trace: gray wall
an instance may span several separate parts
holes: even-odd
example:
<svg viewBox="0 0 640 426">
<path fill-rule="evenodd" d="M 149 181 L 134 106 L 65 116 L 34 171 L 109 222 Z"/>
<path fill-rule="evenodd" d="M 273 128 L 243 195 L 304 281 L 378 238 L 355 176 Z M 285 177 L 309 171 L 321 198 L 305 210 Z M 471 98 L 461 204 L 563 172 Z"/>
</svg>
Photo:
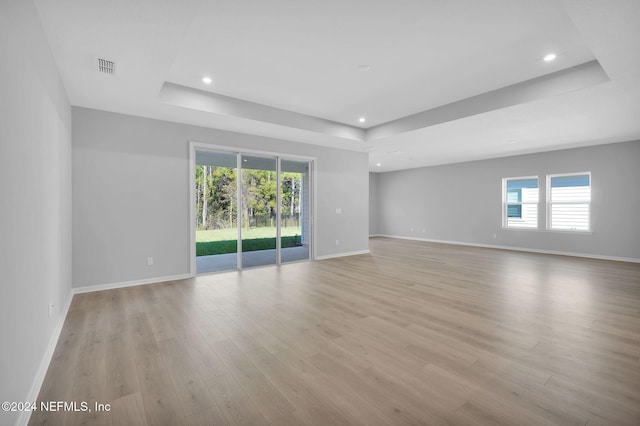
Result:
<svg viewBox="0 0 640 426">
<path fill-rule="evenodd" d="M 378 197 L 378 173 L 369 173 L 369 235 L 378 235 L 378 212 L 379 208 Z"/>
<path fill-rule="evenodd" d="M 0 401 L 27 401 L 41 365 L 61 317 L 63 308 L 71 296 L 71 174 L 71 138 L 70 107 L 32 1 L 11 0 L 0 2 L 0 183 L 0 343 Z M 14 424 L 18 418 L 18 413 L 0 411 L 0 425 Z M 47 314 L 49 303 L 54 305 L 51 317 Z"/>
<path fill-rule="evenodd" d="M 379 175 L 379 234 L 531 249 L 569 252 L 593 255 L 640 259 L 640 189 L 640 141 L 635 141 L 472 162 L 384 173 Z M 501 230 L 501 178 L 538 175 L 541 183 L 540 200 L 545 200 L 543 184 L 546 174 L 592 171 L 591 234 L 525 230 Z M 539 211 L 540 227 L 544 227 L 544 201 Z"/>
<path fill-rule="evenodd" d="M 312 145 L 248 135 L 74 107 L 73 118 L 73 287 L 79 287 L 156 278 L 190 273 L 189 251 L 190 237 L 188 156 L 190 140 L 242 149 L 249 149 L 316 157 L 317 220 L 317 256 L 327 256 L 357 251 L 368 250 L 368 212 L 362 206 L 368 206 L 368 154 L 320 147 Z M 154 257 L 154 265 L 146 266 L 146 257 Z M 341 208 L 342 214 L 336 214 L 336 208 Z"/>
</svg>

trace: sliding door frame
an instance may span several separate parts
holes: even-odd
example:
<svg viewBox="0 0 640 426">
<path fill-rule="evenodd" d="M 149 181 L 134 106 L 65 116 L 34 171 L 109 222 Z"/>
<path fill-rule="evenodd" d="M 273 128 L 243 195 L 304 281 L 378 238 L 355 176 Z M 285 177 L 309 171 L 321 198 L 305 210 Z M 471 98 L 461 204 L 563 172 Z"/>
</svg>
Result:
<svg viewBox="0 0 640 426">
<path fill-rule="evenodd" d="M 309 260 L 315 260 L 316 246 L 316 192 L 315 163 L 317 158 L 269 151 L 265 151 L 231 147 L 222 145 L 216 145 L 193 141 L 189 141 L 189 210 L 190 232 L 190 277 L 197 276 L 196 259 L 196 244 L 195 235 L 197 227 L 195 213 L 195 198 L 196 182 L 195 178 L 196 162 L 196 151 L 223 152 L 236 155 L 237 163 L 237 220 L 237 270 L 242 272 L 242 208 L 241 204 L 242 176 L 242 155 L 253 155 L 273 157 L 276 159 L 276 174 L 277 178 L 276 189 L 276 218 L 276 266 L 282 265 L 281 250 L 281 159 L 309 162 L 309 175 L 311 192 L 310 203 L 310 225 L 311 240 Z"/>
<path fill-rule="evenodd" d="M 242 153 L 236 152 L 236 165 L 237 163 L 236 179 L 237 183 L 236 188 L 236 200 L 237 212 L 236 216 L 237 228 L 237 241 L 236 262 L 237 270 L 241 271 L 243 259 L 242 254 L 242 212 L 243 208 L 242 201 L 242 175 L 243 171 L 242 166 Z M 195 169 L 192 175 L 195 181 Z M 195 220 L 195 213 L 192 220 Z M 194 237 L 195 239 L 195 232 Z"/>
</svg>

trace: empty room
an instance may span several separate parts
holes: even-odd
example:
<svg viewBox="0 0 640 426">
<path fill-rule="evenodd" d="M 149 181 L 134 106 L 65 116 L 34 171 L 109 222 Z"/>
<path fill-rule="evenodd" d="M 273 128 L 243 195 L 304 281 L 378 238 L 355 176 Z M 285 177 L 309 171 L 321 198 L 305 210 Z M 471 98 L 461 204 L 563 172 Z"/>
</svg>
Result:
<svg viewBox="0 0 640 426">
<path fill-rule="evenodd" d="M 640 6 L 639 0 L 346 0 L 342 1 L 246 0 L 1 0 L 0 11 L 0 425 L 639 425 L 640 419 Z"/>
</svg>

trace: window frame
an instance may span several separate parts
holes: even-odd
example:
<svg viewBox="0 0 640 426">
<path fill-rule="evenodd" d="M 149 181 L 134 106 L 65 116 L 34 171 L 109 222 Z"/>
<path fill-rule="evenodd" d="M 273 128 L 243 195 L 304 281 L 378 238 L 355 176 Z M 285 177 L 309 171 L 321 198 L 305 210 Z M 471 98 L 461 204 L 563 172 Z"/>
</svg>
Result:
<svg viewBox="0 0 640 426">
<path fill-rule="evenodd" d="M 590 171 L 585 172 L 574 172 L 566 173 L 546 174 L 546 230 L 556 232 L 583 233 L 592 233 L 591 215 L 592 186 L 592 175 Z M 588 201 L 554 202 L 552 200 L 552 194 L 551 179 L 556 177 L 579 176 L 583 176 L 588 174 L 589 178 L 589 192 L 590 196 Z M 588 204 L 588 229 L 560 229 L 552 227 L 552 204 L 562 204 L 566 205 L 575 204 Z"/>
<path fill-rule="evenodd" d="M 540 177 L 537 175 L 531 175 L 529 176 L 508 177 L 502 178 L 502 203 L 501 207 L 502 211 L 501 215 L 502 219 L 502 229 L 515 230 L 540 230 L 540 225 L 539 214 L 536 215 L 536 227 L 530 227 L 508 226 L 508 205 L 519 205 L 522 214 L 524 204 L 525 205 L 536 205 L 536 210 L 539 211 L 540 197 Z M 517 180 L 524 180 L 526 179 L 536 179 L 538 186 L 538 198 L 537 202 L 508 202 L 507 189 L 508 181 Z"/>
</svg>

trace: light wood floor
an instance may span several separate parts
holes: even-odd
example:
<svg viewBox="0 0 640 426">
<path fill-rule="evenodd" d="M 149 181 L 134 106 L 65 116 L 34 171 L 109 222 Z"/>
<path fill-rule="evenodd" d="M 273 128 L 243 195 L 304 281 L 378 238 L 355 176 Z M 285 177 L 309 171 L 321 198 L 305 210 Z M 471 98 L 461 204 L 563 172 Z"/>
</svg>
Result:
<svg viewBox="0 0 640 426">
<path fill-rule="evenodd" d="M 33 413 L 30 424 L 179 425 L 183 424 L 310 425 L 356 424 L 361 425 L 404 424 L 609 425 L 640 424 L 640 265 L 378 238 L 371 240 L 372 254 L 200 277 L 196 279 L 76 295 L 39 397 L 43 400 L 111 403 L 109 413 Z"/>
</svg>

